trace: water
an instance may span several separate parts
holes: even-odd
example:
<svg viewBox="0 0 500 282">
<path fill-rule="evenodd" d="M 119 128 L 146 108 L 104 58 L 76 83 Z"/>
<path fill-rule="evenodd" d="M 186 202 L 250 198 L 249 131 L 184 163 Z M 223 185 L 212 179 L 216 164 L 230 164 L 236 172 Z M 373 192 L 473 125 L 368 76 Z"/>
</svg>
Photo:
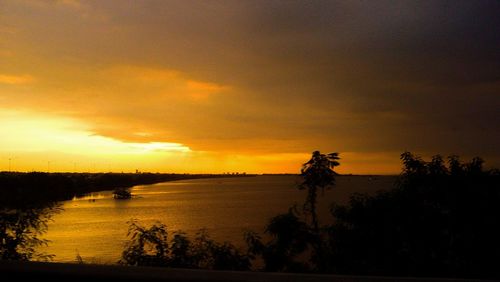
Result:
<svg viewBox="0 0 500 282">
<path fill-rule="evenodd" d="M 75 261 L 78 253 L 85 261 L 104 263 L 114 263 L 119 259 L 126 240 L 129 220 L 138 219 L 142 225 L 152 225 L 156 220 L 166 224 L 170 233 L 176 230 L 183 230 L 189 235 L 193 235 L 204 227 L 213 238 L 220 241 L 228 241 L 238 246 L 243 246 L 243 231 L 248 230 L 262 232 L 269 219 L 277 214 L 286 212 L 294 203 L 302 204 L 305 198 L 305 191 L 298 191 L 297 186 L 301 179 L 296 176 L 259 176 L 253 177 L 205 179 L 175 181 L 134 187 L 130 191 L 138 197 L 128 200 L 114 200 L 110 191 L 92 194 L 86 197 L 63 202 L 62 206 L 64 211 L 54 217 L 44 238 L 51 240 L 49 246 L 40 250 L 55 255 L 54 261 L 65 262 Z M 346 203 L 353 192 L 363 192 L 372 193 L 378 190 L 389 189 L 395 181 L 394 177 L 343 176 L 337 178 L 337 185 L 332 189 L 327 191 L 319 200 L 320 221 L 326 222 L 332 218 L 327 213 L 331 202 Z"/>
</svg>

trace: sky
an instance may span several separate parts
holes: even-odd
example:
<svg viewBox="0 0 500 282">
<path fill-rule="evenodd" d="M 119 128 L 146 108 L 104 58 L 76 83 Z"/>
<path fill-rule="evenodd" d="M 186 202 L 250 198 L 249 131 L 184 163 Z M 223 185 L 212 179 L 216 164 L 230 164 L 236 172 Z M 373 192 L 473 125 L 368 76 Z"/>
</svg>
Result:
<svg viewBox="0 0 500 282">
<path fill-rule="evenodd" d="M 463 156 L 464 161 L 478 155 L 485 159 L 487 167 L 500 167 L 500 30 L 500 1 L 185 1 L 88 1 L 68 0 L 54 1 L 0 0 L 0 170 L 35 171 L 132 171 L 210 173 L 236 172 L 259 173 L 297 173 L 313 151 L 340 152 L 339 173 L 370 174 L 396 174 L 401 170 L 399 155 L 406 150 L 427 158 L 434 154 Z"/>
</svg>

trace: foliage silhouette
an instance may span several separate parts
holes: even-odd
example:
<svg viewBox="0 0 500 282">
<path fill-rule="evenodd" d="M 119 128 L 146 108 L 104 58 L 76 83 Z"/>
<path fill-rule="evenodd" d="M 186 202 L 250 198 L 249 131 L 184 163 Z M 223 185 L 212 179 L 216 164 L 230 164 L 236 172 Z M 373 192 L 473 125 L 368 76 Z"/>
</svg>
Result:
<svg viewBox="0 0 500 282">
<path fill-rule="evenodd" d="M 271 219 L 264 232 L 272 237 L 267 243 L 262 242 L 262 238 L 254 233 L 247 233 L 246 240 L 249 247 L 249 252 L 256 256 L 261 256 L 265 264 L 263 270 L 268 271 L 301 272 L 307 272 L 311 271 L 322 272 L 326 270 L 326 256 L 323 235 L 320 228 L 317 215 L 317 203 L 318 189 L 324 192 L 325 188 L 331 188 L 335 183 L 336 174 L 332 169 L 339 164 L 338 153 L 322 154 L 318 151 L 314 151 L 310 160 L 302 165 L 301 172 L 304 181 L 299 185 L 299 189 L 307 189 L 307 194 L 303 208 L 303 214 L 299 213 L 295 207 L 290 208 L 288 213 L 277 216 Z M 311 218 L 309 225 L 306 220 L 307 216 Z"/>
<path fill-rule="evenodd" d="M 310 214 L 313 228 L 315 232 L 319 231 L 316 207 L 318 190 L 321 189 L 324 193 L 324 189 L 332 187 L 335 183 L 335 177 L 336 173 L 332 169 L 340 164 L 337 160 L 339 160 L 338 153 L 322 154 L 318 151 L 314 151 L 310 160 L 302 165 L 301 174 L 304 180 L 299 186 L 299 189 L 307 189 L 307 197 L 304 206 L 304 211 L 306 214 Z"/>
<path fill-rule="evenodd" d="M 217 242 L 210 238 L 206 232 L 202 230 L 197 234 L 193 241 L 190 241 L 184 233 L 180 232 L 175 233 L 173 238 L 169 243 L 167 228 L 164 224 L 158 223 L 148 228 L 142 226 L 136 221 L 131 221 L 128 234 L 130 238 L 122 254 L 121 264 L 139 266 L 158 266 L 188 268 L 197 268 L 219 270 L 249 270 L 251 265 L 250 258 L 247 254 L 241 253 L 236 247 L 231 244 L 226 242 L 222 243 Z"/>
<path fill-rule="evenodd" d="M 498 170 L 484 171 L 482 159 L 477 157 L 466 163 L 462 163 L 458 156 L 449 156 L 446 163 L 440 155 L 433 156 L 429 163 L 408 151 L 401 154 L 403 169 L 393 190 L 379 192 L 375 195 L 353 194 L 348 205 L 332 205 L 331 212 L 334 218 L 334 224 L 321 226 L 317 220 L 306 221 L 295 208 L 290 209 L 288 213 L 274 217 L 267 226 L 266 233 L 272 238 L 265 243 L 257 233 L 247 233 L 247 243 L 251 254 L 262 257 L 265 271 L 311 272 L 364 275 L 453 277 L 474 278 L 500 278 L 500 268 L 497 261 L 500 255 L 500 190 Z M 307 195 L 304 213 L 309 216 L 315 208 L 317 188 L 322 185 L 311 185 Z M 318 170 L 315 177 L 316 183 L 326 183 L 335 176 L 330 169 Z M 321 157 L 320 152 L 315 152 L 312 159 L 304 165 L 313 163 L 314 156 Z"/>
<path fill-rule="evenodd" d="M 53 203 L 40 203 L 36 205 L 33 204 L 14 208 L 8 208 L 4 207 L 0 209 L 0 259 L 5 260 L 21 260 L 25 261 L 32 260 L 51 260 L 53 255 L 44 254 L 37 251 L 37 247 L 47 245 L 49 241 L 38 237 L 47 230 L 47 225 L 53 215 L 60 211 L 60 205 Z"/>
<path fill-rule="evenodd" d="M 251 232 L 246 233 L 245 237 L 250 253 L 254 256 L 261 256 L 264 262 L 264 271 L 278 272 L 304 272 L 309 271 L 310 267 L 300 256 L 310 248 L 310 243 L 314 241 L 313 234 L 310 227 L 303 221 L 299 218 L 297 210 L 292 207 L 288 213 L 276 216 L 272 218 L 266 228 L 266 234 L 270 235 L 271 239 L 267 243 L 263 243 L 261 237 L 257 233 Z"/>
<path fill-rule="evenodd" d="M 462 277 L 475 278 L 500 278 L 500 269 L 497 261 L 500 256 L 500 205 L 500 189 L 498 172 L 482 170 L 483 159 L 475 158 L 469 163 L 461 163 L 456 155 L 449 157 L 447 167 L 441 156 L 437 155 L 428 163 L 408 152 L 401 154 L 403 169 L 395 189 L 372 196 L 356 194 L 352 196 L 348 206 L 333 205 L 331 210 L 336 222 L 327 228 L 328 237 L 328 272 L 347 274 Z"/>
<path fill-rule="evenodd" d="M 301 174 L 304 180 L 299 187 L 299 189 L 307 189 L 307 197 L 304 206 L 304 213 L 311 216 L 311 223 L 314 236 L 309 236 L 312 239 L 311 244 L 313 251 L 311 260 L 315 264 L 318 271 L 323 272 L 327 269 L 324 263 L 326 261 L 322 237 L 320 231 L 316 208 L 317 204 L 317 196 L 319 188 L 324 193 L 325 188 L 331 188 L 335 183 L 335 178 L 336 174 L 333 170 L 334 167 L 340 165 L 339 161 L 338 153 L 322 154 L 318 151 L 314 151 L 310 160 L 302 165 Z"/>
</svg>

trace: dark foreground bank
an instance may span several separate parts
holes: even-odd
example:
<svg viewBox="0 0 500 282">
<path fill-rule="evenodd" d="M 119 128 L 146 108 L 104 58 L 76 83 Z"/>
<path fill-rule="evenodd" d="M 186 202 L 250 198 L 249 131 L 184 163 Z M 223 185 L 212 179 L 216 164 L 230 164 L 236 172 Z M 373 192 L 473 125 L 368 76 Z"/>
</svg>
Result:
<svg viewBox="0 0 500 282">
<path fill-rule="evenodd" d="M 408 282 L 417 281 L 435 282 L 474 281 L 489 281 L 485 280 L 445 279 L 427 278 L 387 277 L 363 276 L 323 275 L 313 274 L 271 273 L 256 272 L 196 270 L 168 268 L 134 267 L 128 267 L 112 265 L 94 265 L 30 262 L 0 261 L 0 271 L 3 277 L 15 277 L 17 281 L 24 281 L 25 278 L 29 281 L 145 281 L 164 281 L 169 282 L 173 281 L 192 282 L 198 281 L 255 282 L 259 281 L 280 282 L 290 281 L 305 282 L 321 282 L 325 281 L 338 282 L 375 282 L 404 281 Z"/>
</svg>

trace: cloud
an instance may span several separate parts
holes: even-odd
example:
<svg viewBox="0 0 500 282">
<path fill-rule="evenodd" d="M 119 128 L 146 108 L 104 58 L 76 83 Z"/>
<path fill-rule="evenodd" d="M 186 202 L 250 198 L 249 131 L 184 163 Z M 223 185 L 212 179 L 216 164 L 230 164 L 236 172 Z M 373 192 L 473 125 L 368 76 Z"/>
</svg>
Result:
<svg viewBox="0 0 500 282">
<path fill-rule="evenodd" d="M 64 5 L 72 8 L 79 9 L 82 7 L 82 3 L 78 0 L 56 0 L 56 3 Z"/>
<path fill-rule="evenodd" d="M 29 75 L 14 75 L 0 74 L 0 84 L 3 84 L 20 85 L 32 83 L 35 80 L 33 76 Z"/>
<path fill-rule="evenodd" d="M 145 89 L 150 89 L 151 93 L 144 93 L 145 95 L 152 94 L 158 97 L 162 95 L 169 98 L 180 99 L 190 99 L 196 101 L 205 100 L 212 96 L 225 93 L 230 87 L 217 84 L 212 82 L 198 81 L 188 77 L 188 75 L 176 70 L 160 68 L 156 68 L 136 66 L 123 66 L 119 65 L 104 69 L 101 73 L 106 82 L 122 87 L 127 88 L 131 91 L 137 88 L 141 88 L 141 92 Z"/>
<path fill-rule="evenodd" d="M 217 84 L 213 83 L 203 82 L 191 80 L 187 80 L 189 81 L 186 81 L 186 90 L 188 90 L 189 96 L 195 100 L 203 100 L 209 98 L 212 94 L 219 93 L 220 93 L 229 89 L 229 87 L 225 86 L 221 86 Z"/>
<path fill-rule="evenodd" d="M 184 73 L 172 69 L 127 65 L 117 65 L 96 69 L 90 69 L 71 66 L 64 66 L 44 73 L 36 86 L 29 90 L 22 89 L 2 95 L 7 99 L 5 106 L 26 108 L 38 111 L 47 111 L 80 119 L 88 124 L 96 134 L 127 142 L 153 142 L 192 141 L 190 130 L 202 132 L 206 129 L 218 135 L 220 131 L 214 127 L 214 120 L 217 119 L 219 105 L 231 91 L 231 87 L 213 82 L 196 80 Z M 19 79 L 15 81 L 9 77 L 9 82 L 21 83 Z"/>
<path fill-rule="evenodd" d="M 17 33 L 18 31 L 15 27 L 4 25 L 0 25 L 0 34 L 8 35 L 12 35 Z"/>
<path fill-rule="evenodd" d="M 0 49 L 0 57 L 12 57 L 14 54 L 14 52 L 10 50 L 6 50 Z"/>
</svg>

